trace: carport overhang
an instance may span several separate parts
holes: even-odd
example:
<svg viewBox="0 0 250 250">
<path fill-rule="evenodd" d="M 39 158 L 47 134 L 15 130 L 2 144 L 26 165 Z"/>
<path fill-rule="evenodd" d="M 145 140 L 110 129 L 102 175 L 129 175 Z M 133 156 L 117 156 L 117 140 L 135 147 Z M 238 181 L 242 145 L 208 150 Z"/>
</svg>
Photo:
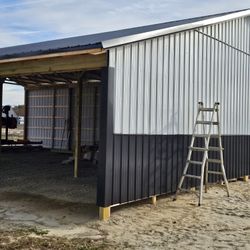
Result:
<svg viewBox="0 0 250 250">
<path fill-rule="evenodd" d="M 74 152 L 75 163 L 74 166 L 74 177 L 77 177 L 78 173 L 78 165 L 80 156 L 81 136 L 81 126 L 82 84 L 86 82 L 86 78 L 90 75 L 86 73 L 88 72 L 102 69 L 107 67 L 107 51 L 101 48 L 93 48 L 95 49 L 90 49 L 75 51 L 51 53 L 40 55 L 34 55 L 26 57 L 14 57 L 0 60 L 0 110 L 2 110 L 3 83 L 6 83 L 24 86 L 27 89 L 36 89 L 49 87 L 53 88 L 64 87 L 72 87 L 76 88 L 76 113 L 75 117 L 76 133 Z M 102 76 L 94 74 L 91 79 L 95 79 L 100 81 Z M 0 132 L 0 151 L 1 153 L 1 143 L 2 135 Z M 0 119 L 0 131 L 2 130 L 2 119 Z"/>
<path fill-rule="evenodd" d="M 96 48 L 98 49 L 93 49 L 77 51 L 57 53 L 42 55 L 4 59 L 0 60 L 0 78 L 7 78 L 21 76 L 25 75 L 46 74 L 64 72 L 82 71 L 99 68 L 106 67 L 107 64 L 106 51 L 100 48 Z"/>
</svg>

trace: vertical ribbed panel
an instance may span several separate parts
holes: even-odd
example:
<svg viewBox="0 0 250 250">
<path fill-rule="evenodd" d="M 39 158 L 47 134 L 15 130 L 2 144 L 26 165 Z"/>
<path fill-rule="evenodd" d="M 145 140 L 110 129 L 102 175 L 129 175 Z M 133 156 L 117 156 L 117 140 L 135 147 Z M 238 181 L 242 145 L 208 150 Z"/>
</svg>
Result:
<svg viewBox="0 0 250 250">
<path fill-rule="evenodd" d="M 28 139 L 32 141 L 42 141 L 44 147 L 53 148 L 63 149 L 67 149 L 68 145 L 69 132 L 68 131 L 68 116 L 69 100 L 68 89 L 44 89 L 40 90 L 30 90 L 28 98 L 29 98 L 28 114 Z"/>
<path fill-rule="evenodd" d="M 99 142 L 99 116 L 100 116 L 99 112 L 100 90 L 101 89 L 97 86 L 85 86 L 83 87 L 82 98 L 82 133 L 81 144 L 84 145 L 92 145 Z"/>
<path fill-rule="evenodd" d="M 70 107 L 69 94 L 69 89 L 65 88 L 59 89 L 52 89 L 30 90 L 28 97 L 29 101 L 28 112 L 28 139 L 35 141 L 43 141 L 43 145 L 44 147 L 60 149 L 68 149 L 70 134 L 71 132 L 73 138 L 72 143 L 74 143 L 74 107 L 69 111 Z M 100 86 L 84 86 L 82 96 L 83 94 L 82 113 L 82 139 L 81 141 L 82 145 L 92 145 L 99 142 L 99 125 L 100 115 L 99 111 L 100 93 Z M 71 112 L 71 120 L 72 132 L 70 129 L 69 112 Z M 74 93 L 72 97 L 74 100 Z M 74 103 L 73 99 L 72 103 Z"/>
<path fill-rule="evenodd" d="M 69 133 L 70 133 L 69 128 L 69 90 L 65 88 L 63 89 L 56 89 L 55 96 L 55 113 L 54 134 L 54 139 L 53 137 L 54 143 L 54 148 L 61 149 L 67 149 L 68 147 Z"/>
<path fill-rule="evenodd" d="M 191 134 L 197 107 L 198 101 L 203 101 L 206 106 L 212 106 L 214 102 L 219 101 L 221 105 L 222 130 L 223 134 L 250 134 L 250 127 L 244 124 L 250 119 L 250 115 L 247 111 L 249 90 L 248 82 L 249 78 L 249 56 L 230 47 L 233 46 L 248 53 L 250 49 L 249 36 L 249 18 L 245 17 L 201 28 L 198 30 L 208 36 L 192 30 L 169 35 L 110 49 L 110 59 L 114 73 L 113 79 L 115 88 L 114 113 L 114 134 L 143 134 L 148 135 Z M 223 44 L 207 36 L 222 40 Z"/>
<path fill-rule="evenodd" d="M 106 177 L 110 180 L 105 183 L 106 187 L 113 191 L 107 193 L 104 199 L 105 206 L 132 201 L 166 193 L 171 193 L 175 192 L 185 164 L 191 137 L 190 135 L 113 135 L 112 154 L 112 171 L 107 172 Z M 224 149 L 224 158 L 225 168 L 228 179 L 237 178 L 250 174 L 250 156 L 248 152 L 250 140 L 250 136 L 222 136 L 222 141 Z M 191 179 L 185 179 L 185 187 L 198 186 L 199 181 Z M 194 166 L 189 168 L 188 173 L 191 174 L 200 175 L 200 168 Z M 216 182 L 220 180 L 222 176 L 214 175 L 209 175 L 209 182 Z M 219 164 L 209 164 L 209 170 L 219 171 Z M 197 152 L 193 154 L 192 159 L 201 161 L 201 154 Z M 210 158 L 219 158 L 218 152 L 209 153 Z M 201 146 L 203 143 L 201 139 L 196 142 L 195 146 Z M 217 145 L 217 140 L 211 139 L 211 145 Z M 226 199 L 226 191 L 224 196 Z"/>
<path fill-rule="evenodd" d="M 52 143 L 53 111 L 53 89 L 45 89 L 43 90 L 30 90 L 28 96 L 28 114 L 27 135 L 29 140 L 38 141 L 43 141 L 43 147 L 52 147 Z"/>
</svg>

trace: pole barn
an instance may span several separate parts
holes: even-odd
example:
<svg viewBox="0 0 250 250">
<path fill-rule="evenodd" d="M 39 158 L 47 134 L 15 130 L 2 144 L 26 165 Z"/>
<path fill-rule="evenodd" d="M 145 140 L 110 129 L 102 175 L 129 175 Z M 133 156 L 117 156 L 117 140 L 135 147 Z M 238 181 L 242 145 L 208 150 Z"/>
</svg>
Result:
<svg viewBox="0 0 250 250">
<path fill-rule="evenodd" d="M 203 101 L 206 106 L 213 106 L 214 102 L 221 102 L 221 111 L 222 136 L 224 151 L 225 169 L 229 179 L 250 175 L 250 128 L 248 124 L 250 117 L 249 108 L 250 82 L 250 10 L 242 10 L 231 12 L 110 32 L 0 49 L 0 70 L 1 84 L 8 83 L 25 86 L 26 100 L 25 138 L 31 140 L 43 140 L 43 147 L 65 149 L 74 151 L 74 177 L 78 176 L 79 161 L 83 145 L 98 145 L 99 151 L 97 183 L 97 204 L 100 208 L 100 217 L 109 218 L 111 206 L 152 197 L 154 203 L 157 195 L 175 192 L 184 166 L 191 137 L 198 102 Z M 185 184 L 189 187 L 197 185 L 196 181 L 191 181 Z M 211 177 L 209 182 L 217 182 L 219 177 Z M 2 106 L 2 94 L 0 100 Z"/>
</svg>

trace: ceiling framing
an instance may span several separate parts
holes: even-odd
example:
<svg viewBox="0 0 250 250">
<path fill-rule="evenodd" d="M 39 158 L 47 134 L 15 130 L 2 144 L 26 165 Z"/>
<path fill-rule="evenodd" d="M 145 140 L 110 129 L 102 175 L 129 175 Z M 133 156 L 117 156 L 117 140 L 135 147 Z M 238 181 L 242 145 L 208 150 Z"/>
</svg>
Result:
<svg viewBox="0 0 250 250">
<path fill-rule="evenodd" d="M 75 87 L 82 73 L 87 71 L 85 78 L 87 82 L 97 83 L 101 81 L 100 69 L 107 66 L 107 62 L 106 51 L 88 50 L 86 54 L 82 52 L 78 54 L 76 52 L 68 53 L 54 54 L 54 58 L 52 55 L 37 57 L 23 58 L 7 60 L 0 60 L 0 78 L 5 79 L 4 83 L 9 84 L 20 85 L 28 89 L 50 88 Z"/>
<path fill-rule="evenodd" d="M 67 73 L 63 73 L 43 74 L 28 75 L 20 76 L 14 76 L 6 79 L 4 83 L 9 84 L 18 85 L 22 86 L 26 89 L 31 89 L 52 88 L 60 88 L 64 87 L 73 88 L 76 86 L 80 76 L 82 72 L 71 72 Z M 85 78 L 87 83 L 100 83 L 101 81 L 101 75 L 100 70 L 89 70 L 91 71 L 87 71 Z"/>
</svg>

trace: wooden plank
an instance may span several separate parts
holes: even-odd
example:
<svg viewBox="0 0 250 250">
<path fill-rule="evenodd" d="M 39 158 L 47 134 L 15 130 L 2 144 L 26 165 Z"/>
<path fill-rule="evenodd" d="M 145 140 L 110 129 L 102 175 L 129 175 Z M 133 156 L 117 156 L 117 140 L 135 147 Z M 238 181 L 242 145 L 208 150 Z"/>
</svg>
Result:
<svg viewBox="0 0 250 250">
<path fill-rule="evenodd" d="M 25 102 L 24 105 L 25 110 L 24 113 L 24 140 L 27 140 L 28 136 L 28 107 L 29 103 L 28 105 L 29 99 L 29 93 L 27 89 L 25 89 L 24 102 Z"/>
<path fill-rule="evenodd" d="M 78 169 L 81 152 L 80 153 L 81 147 L 81 124 L 82 106 L 82 76 L 81 76 L 78 81 L 76 92 L 76 104 L 75 125 L 76 123 L 75 130 L 76 128 L 75 135 L 75 143 L 74 162 L 74 177 L 77 178 L 78 176 Z"/>
<path fill-rule="evenodd" d="M 39 73 L 40 74 L 53 73 L 62 72 L 81 71 L 85 69 L 94 69 L 101 68 L 107 66 L 107 61 L 106 54 L 95 55 L 91 55 L 87 54 L 88 55 L 79 55 L 63 57 L 49 58 L 42 59 L 36 60 L 31 60 L 23 62 L 16 62 L 2 63 L 0 69 L 0 77 L 10 77 L 15 76 L 35 74 Z"/>
<path fill-rule="evenodd" d="M 72 113 L 73 105 L 73 93 L 72 89 L 69 88 L 68 91 L 68 134 L 69 132 L 68 141 L 68 150 L 72 150 L 72 139 L 73 127 L 73 123 L 72 119 L 73 119 Z"/>
<path fill-rule="evenodd" d="M 51 124 L 52 136 L 51 134 L 52 138 L 51 138 L 52 140 L 52 144 L 51 148 L 54 149 L 55 143 L 55 126 L 56 118 L 55 120 L 56 112 L 56 89 L 53 89 L 53 99 L 52 114 L 52 126 Z"/>
<path fill-rule="evenodd" d="M 96 54 L 105 53 L 105 50 L 104 50 L 100 48 L 95 48 L 97 49 L 91 49 L 76 51 L 63 52 L 46 54 L 44 55 L 39 55 L 26 57 L 22 57 L 16 58 L 6 59 L 0 60 L 0 64 L 5 63 L 13 62 L 17 62 L 31 60 L 43 59 L 47 58 L 60 57 L 70 56 L 87 54 L 91 54 L 96 55 Z"/>
</svg>

